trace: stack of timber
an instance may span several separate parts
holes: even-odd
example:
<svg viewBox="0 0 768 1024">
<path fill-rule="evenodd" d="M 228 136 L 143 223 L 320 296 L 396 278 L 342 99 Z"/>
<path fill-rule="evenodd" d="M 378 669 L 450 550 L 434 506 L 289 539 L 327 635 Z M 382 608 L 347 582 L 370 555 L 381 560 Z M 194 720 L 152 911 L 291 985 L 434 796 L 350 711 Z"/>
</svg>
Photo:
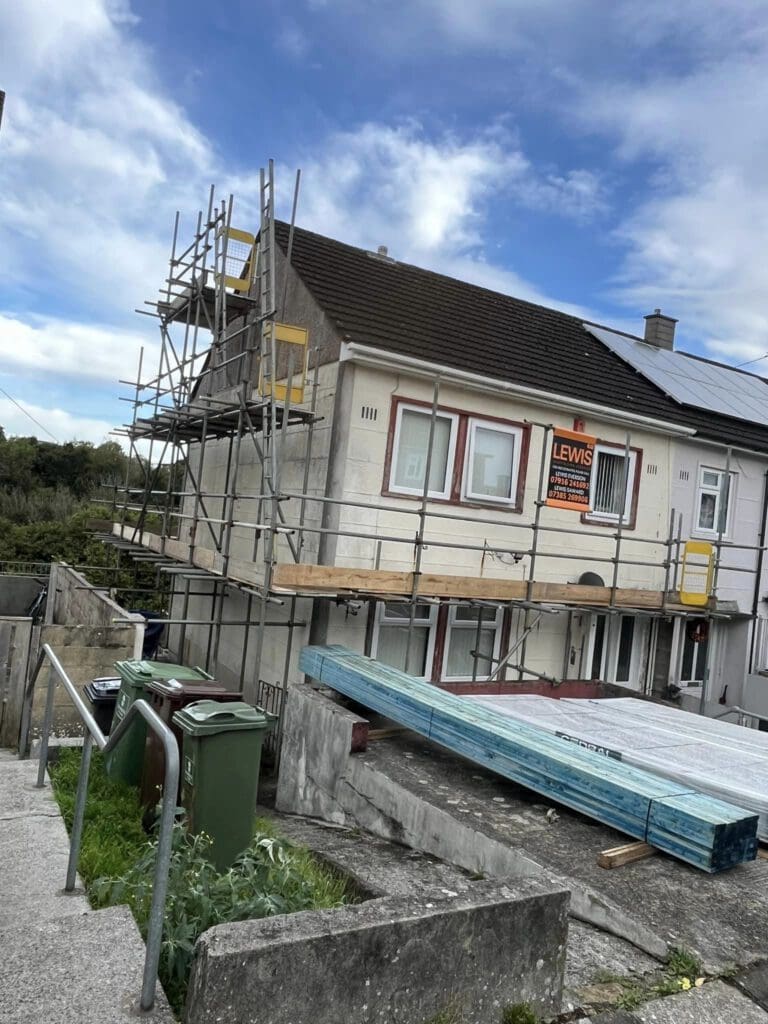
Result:
<svg viewBox="0 0 768 1024">
<path fill-rule="evenodd" d="M 487 707 L 470 702 L 338 645 L 305 647 L 299 662 L 304 673 L 342 694 L 488 769 L 708 872 L 717 872 L 757 856 L 757 816 L 734 806 L 696 792 L 692 787 L 672 782 L 564 741 L 538 728 L 512 720 Z"/>
<path fill-rule="evenodd" d="M 534 726 L 569 741 L 723 800 L 733 803 L 758 815 L 757 838 L 768 842 L 768 734 L 681 710 L 631 698 L 589 699 L 557 699 L 531 695 L 478 695 L 463 697 L 470 702 L 477 702 L 520 723 Z"/>
</svg>

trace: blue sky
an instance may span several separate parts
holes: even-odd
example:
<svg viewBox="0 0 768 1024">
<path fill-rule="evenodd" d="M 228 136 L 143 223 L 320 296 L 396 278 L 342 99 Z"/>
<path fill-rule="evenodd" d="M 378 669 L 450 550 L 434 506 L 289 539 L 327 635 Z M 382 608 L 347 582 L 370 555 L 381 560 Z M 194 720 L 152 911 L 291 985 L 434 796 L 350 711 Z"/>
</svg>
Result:
<svg viewBox="0 0 768 1024">
<path fill-rule="evenodd" d="M 166 269 L 174 211 L 189 229 L 211 183 L 235 194 L 235 224 L 254 227 L 259 167 L 274 156 L 284 216 L 297 166 L 304 173 L 298 223 L 366 248 L 386 244 L 393 256 L 641 333 L 643 316 L 657 306 L 678 319 L 680 346 L 737 364 L 768 353 L 768 264 L 764 258 L 768 228 L 768 0 L 569 0 L 293 0 L 210 4 L 173 0 L 31 0 L 0 6 L 0 87 L 8 92 L 0 142 L 0 385 L 61 439 L 101 440 L 129 414 L 117 378 L 133 379 L 140 345 L 156 360 L 156 327 L 132 310 L 154 296 Z M 36 432 L 32 424 L 1 394 L 0 421 L 10 433 Z"/>
</svg>

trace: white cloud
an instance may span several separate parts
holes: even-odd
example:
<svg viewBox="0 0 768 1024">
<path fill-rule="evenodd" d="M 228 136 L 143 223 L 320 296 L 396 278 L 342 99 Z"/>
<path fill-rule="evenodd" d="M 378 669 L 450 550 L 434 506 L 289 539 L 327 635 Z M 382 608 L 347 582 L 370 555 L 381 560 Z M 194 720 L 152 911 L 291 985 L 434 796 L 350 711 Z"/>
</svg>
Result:
<svg viewBox="0 0 768 1024">
<path fill-rule="evenodd" d="M 768 81 L 763 71 L 768 57 L 768 40 L 758 56 L 733 55 L 685 74 L 658 76 L 640 87 L 636 83 L 591 90 L 584 96 L 582 114 L 585 123 L 613 136 L 619 156 L 628 163 L 650 159 L 657 168 L 639 205 L 621 223 L 616 236 L 627 252 L 617 280 L 622 300 L 650 308 L 659 306 L 680 319 L 680 330 L 722 357 L 751 358 L 768 350 L 768 312 L 764 300 L 768 289 L 768 268 L 764 256 L 768 225 L 768 184 L 763 173 L 768 159 Z"/>
<path fill-rule="evenodd" d="M 159 87 L 145 52 L 126 33 L 133 19 L 125 1 L 81 0 L 75 5 L 43 2 L 0 5 L 0 58 L 7 94 L 2 137 L 3 159 L 0 163 L 0 250 L 14 253 L 4 284 L 25 289 L 32 299 L 52 296 L 93 310 L 120 310 L 125 320 L 134 306 L 151 296 L 165 271 L 173 213 L 177 206 L 196 204 L 215 161 L 211 147 L 185 114 Z"/>
<path fill-rule="evenodd" d="M 18 371 L 31 371 L 37 374 L 48 374 L 115 384 L 119 378 L 131 379 L 135 376 L 140 350 L 144 346 L 149 366 L 157 365 L 158 346 L 138 333 L 114 328 L 104 324 L 82 323 L 58 318 L 33 316 L 23 320 L 16 316 L 0 311 L 0 364 Z"/>
<path fill-rule="evenodd" d="M 457 257 L 481 252 L 491 203 L 506 198 L 521 206 L 576 217 L 590 216 L 603 208 L 605 202 L 602 182 L 587 170 L 571 170 L 561 173 L 535 169 L 512 137 L 497 127 L 464 139 L 450 134 L 429 138 L 418 123 L 410 123 L 396 127 L 372 122 L 353 132 L 341 132 L 329 138 L 321 156 L 311 156 L 304 162 L 301 224 L 368 248 L 386 243 L 396 258 L 425 261 L 432 267 Z M 481 261 L 476 269 L 482 274 L 487 267 Z"/>
</svg>

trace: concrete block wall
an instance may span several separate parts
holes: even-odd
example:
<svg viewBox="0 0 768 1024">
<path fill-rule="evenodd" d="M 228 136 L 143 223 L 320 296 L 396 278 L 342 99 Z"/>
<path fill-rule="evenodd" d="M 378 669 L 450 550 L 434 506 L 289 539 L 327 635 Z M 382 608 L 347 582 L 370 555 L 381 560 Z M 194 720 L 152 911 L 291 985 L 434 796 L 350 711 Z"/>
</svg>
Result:
<svg viewBox="0 0 768 1024">
<path fill-rule="evenodd" d="M 548 1017 L 559 1012 L 565 961 L 568 891 L 539 879 L 512 883 L 477 882 L 462 894 L 445 890 L 431 894 L 387 897 L 333 910 L 307 912 L 214 927 L 198 941 L 187 1003 L 186 1024 L 211 1024 L 224 1020 L 252 1024 L 338 1024 L 342 1022 L 389 1024 L 420 1024 L 444 1012 L 459 1015 L 466 1024 L 483 1024 L 500 1019 L 505 1007 L 526 1002 L 533 1011 Z"/>
</svg>

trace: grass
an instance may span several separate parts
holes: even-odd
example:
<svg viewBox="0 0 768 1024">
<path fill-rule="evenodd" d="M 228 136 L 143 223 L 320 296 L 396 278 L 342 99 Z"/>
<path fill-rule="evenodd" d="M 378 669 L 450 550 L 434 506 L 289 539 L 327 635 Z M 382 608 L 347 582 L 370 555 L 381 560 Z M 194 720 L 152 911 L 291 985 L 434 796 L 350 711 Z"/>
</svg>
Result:
<svg viewBox="0 0 768 1024">
<path fill-rule="evenodd" d="M 115 877 L 122 875 L 137 861 L 148 841 L 141 824 L 142 813 L 136 790 L 106 776 L 103 757 L 100 752 L 93 751 L 79 864 L 78 868 L 93 906 L 98 907 L 106 905 L 94 898 L 91 890 L 96 879 L 106 876 Z M 68 830 L 71 829 L 81 757 L 80 749 L 61 749 L 58 761 L 49 767 L 53 788 Z"/>
<path fill-rule="evenodd" d="M 200 934 L 216 924 L 307 910 L 333 908 L 358 899 L 346 878 L 320 862 L 305 848 L 294 846 L 280 838 L 271 823 L 258 818 L 252 843 L 226 872 L 218 872 L 206 856 L 211 842 L 206 835 L 190 836 L 180 822 L 174 827 L 159 977 L 175 1013 L 182 1013 L 195 944 Z M 79 870 L 94 908 L 126 903 L 130 908 L 145 939 L 151 904 L 152 886 L 157 841 L 146 837 L 141 826 L 142 810 L 134 790 L 107 778 L 102 757 L 93 755 Z M 72 819 L 80 761 L 80 750 L 66 750 L 51 771 L 55 793 L 69 829 Z"/>
<path fill-rule="evenodd" d="M 501 1024 L 541 1024 L 540 1018 L 531 1008 L 527 1003 L 520 1003 L 507 1006 L 502 1010 L 501 1019 Z"/>
</svg>

